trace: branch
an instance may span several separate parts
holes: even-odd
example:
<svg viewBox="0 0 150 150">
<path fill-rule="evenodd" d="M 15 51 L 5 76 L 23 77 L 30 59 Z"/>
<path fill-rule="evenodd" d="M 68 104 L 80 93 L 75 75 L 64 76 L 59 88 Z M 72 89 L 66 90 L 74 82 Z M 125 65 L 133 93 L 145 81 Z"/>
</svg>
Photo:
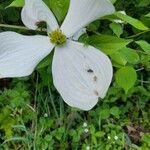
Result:
<svg viewBox="0 0 150 150">
<path fill-rule="evenodd" d="M 0 24 L 0 27 L 9 28 L 16 29 L 18 29 L 30 31 L 33 29 L 26 28 L 28 27 L 14 25 L 2 24 Z M 47 32 L 47 30 L 42 28 L 39 28 L 33 31 L 43 32 Z"/>
</svg>

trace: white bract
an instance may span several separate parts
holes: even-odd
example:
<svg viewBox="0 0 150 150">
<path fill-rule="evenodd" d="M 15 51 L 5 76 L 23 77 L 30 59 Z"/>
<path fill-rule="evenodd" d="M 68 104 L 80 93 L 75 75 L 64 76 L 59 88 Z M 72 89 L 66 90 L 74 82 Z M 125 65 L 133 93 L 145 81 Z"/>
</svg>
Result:
<svg viewBox="0 0 150 150">
<path fill-rule="evenodd" d="M 55 87 L 61 95 L 64 100 L 68 105 L 79 108 L 84 110 L 88 110 L 92 108 L 97 102 L 99 97 L 104 98 L 111 82 L 113 73 L 112 69 L 112 65 L 108 57 L 103 53 L 95 48 L 91 46 L 86 47 L 82 44 L 78 42 L 71 40 L 74 35 L 84 27 L 93 21 L 105 15 L 112 14 L 115 10 L 113 6 L 109 0 L 70 0 L 70 6 L 66 17 L 61 27 L 60 28 L 53 14 L 45 4 L 42 0 L 25 0 L 25 5 L 22 10 L 22 20 L 26 27 L 34 30 L 37 29 L 37 23 L 44 21 L 47 23 L 47 30 L 48 36 L 34 35 L 36 36 L 26 36 L 18 34 L 14 32 L 4 32 L 0 33 L 0 78 L 15 77 L 22 77 L 30 75 L 33 71 L 39 62 L 44 58 L 55 48 L 55 51 L 52 66 L 53 79 Z"/>
</svg>

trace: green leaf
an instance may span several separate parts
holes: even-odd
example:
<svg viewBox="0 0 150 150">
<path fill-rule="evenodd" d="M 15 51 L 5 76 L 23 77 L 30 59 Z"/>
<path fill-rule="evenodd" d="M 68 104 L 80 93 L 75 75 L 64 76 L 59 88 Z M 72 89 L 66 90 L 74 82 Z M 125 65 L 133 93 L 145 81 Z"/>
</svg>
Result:
<svg viewBox="0 0 150 150">
<path fill-rule="evenodd" d="M 121 65 L 125 66 L 127 63 L 133 64 L 137 64 L 140 60 L 138 53 L 136 52 L 137 51 L 130 48 L 125 47 L 119 50 L 115 53 L 114 53 L 111 55 L 110 55 L 113 61 L 118 64 Z"/>
<path fill-rule="evenodd" d="M 117 36 L 117 37 L 121 37 L 119 36 L 123 33 L 123 29 L 121 25 L 117 23 L 114 22 L 109 25 L 112 30 Z"/>
<path fill-rule="evenodd" d="M 112 60 L 118 64 L 121 65 L 125 66 L 127 63 L 127 61 L 124 55 L 118 51 L 117 52 L 112 54 L 113 55 L 110 55 Z"/>
<path fill-rule="evenodd" d="M 141 0 L 141 2 L 137 5 L 140 7 L 146 7 L 150 4 L 150 0 Z"/>
<path fill-rule="evenodd" d="M 141 41 L 136 41 L 137 44 L 148 54 L 150 54 L 150 44 L 147 42 L 143 40 L 139 40 Z"/>
<path fill-rule="evenodd" d="M 55 15 L 59 23 L 61 23 L 64 19 L 67 13 L 69 6 L 69 0 L 44 0 L 45 2 L 53 12 Z"/>
<path fill-rule="evenodd" d="M 87 30 L 92 31 L 97 31 L 100 25 L 100 21 L 98 20 L 95 21 L 91 23 L 87 26 Z"/>
<path fill-rule="evenodd" d="M 105 133 L 106 132 L 100 131 L 99 131 L 95 133 L 95 136 L 100 138 L 103 137 L 104 137 Z"/>
<path fill-rule="evenodd" d="M 7 5 L 7 9 L 9 7 L 23 7 L 25 2 L 24 0 L 15 0 L 8 6 Z"/>
<path fill-rule="evenodd" d="M 149 13 L 144 16 L 149 17 L 150 17 L 150 11 Z"/>
<path fill-rule="evenodd" d="M 110 115 L 110 113 L 109 108 L 104 108 L 100 110 L 100 115 L 101 119 L 108 119 Z"/>
<path fill-rule="evenodd" d="M 114 14 L 114 15 L 118 17 L 120 19 L 130 24 L 134 27 L 140 30 L 144 30 L 143 31 L 150 29 L 148 27 L 143 24 L 140 20 L 133 18 L 130 16 L 117 12 Z"/>
<path fill-rule="evenodd" d="M 137 64 L 140 60 L 138 53 L 136 52 L 137 51 L 130 48 L 125 47 L 120 50 L 119 51 L 128 63 L 133 64 Z"/>
<path fill-rule="evenodd" d="M 110 109 L 110 113 L 117 118 L 119 118 L 120 113 L 121 113 L 118 107 L 113 107 Z"/>
<path fill-rule="evenodd" d="M 118 1 L 116 0 L 111 0 L 112 4 L 116 3 Z"/>
<path fill-rule="evenodd" d="M 53 54 L 53 52 L 52 52 L 46 57 L 38 64 L 37 69 L 40 69 L 48 66 L 52 64 Z"/>
<path fill-rule="evenodd" d="M 135 69 L 132 67 L 127 67 L 129 66 L 125 67 L 124 67 L 117 71 L 116 76 L 116 81 L 118 85 L 124 89 L 126 93 L 127 93 L 129 89 L 131 89 L 134 85 L 137 79 L 137 75 Z"/>
<path fill-rule="evenodd" d="M 90 37 L 89 38 L 89 44 L 94 46 L 101 50 L 107 54 L 112 54 L 116 52 L 120 49 L 124 47 L 130 43 L 131 41 L 132 43 L 132 40 L 119 38 L 114 36 L 106 35 L 94 35 Z"/>
<path fill-rule="evenodd" d="M 124 66 L 128 63 L 133 64 L 137 64 L 140 60 L 139 56 L 136 51 L 137 50 L 134 50 L 130 48 L 125 47 L 121 49 L 115 53 L 111 54 L 110 56 L 114 62 L 120 65 L 123 65 Z"/>
<path fill-rule="evenodd" d="M 14 8 L 12 7 L 8 9 L 7 10 L 5 14 L 5 19 L 10 20 L 8 21 L 14 22 L 14 23 L 19 21 L 20 17 L 20 16 L 19 12 Z"/>
<path fill-rule="evenodd" d="M 14 138 L 10 138 L 4 141 L 3 144 L 8 143 L 6 142 L 19 141 L 27 142 L 27 139 L 23 137 L 12 137 Z"/>
</svg>

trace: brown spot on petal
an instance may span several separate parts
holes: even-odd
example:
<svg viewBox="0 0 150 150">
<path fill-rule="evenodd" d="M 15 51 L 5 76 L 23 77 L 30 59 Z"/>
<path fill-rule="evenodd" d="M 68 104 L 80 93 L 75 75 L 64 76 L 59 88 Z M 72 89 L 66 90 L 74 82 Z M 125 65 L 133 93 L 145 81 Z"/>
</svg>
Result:
<svg viewBox="0 0 150 150">
<path fill-rule="evenodd" d="M 87 71 L 88 73 L 92 73 L 95 72 L 91 69 L 88 69 Z"/>
<path fill-rule="evenodd" d="M 96 82 L 98 78 L 96 77 L 98 76 L 94 76 L 93 79 L 95 82 Z"/>
<path fill-rule="evenodd" d="M 99 96 L 99 94 L 97 90 L 94 90 L 94 94 L 97 96 Z"/>
</svg>

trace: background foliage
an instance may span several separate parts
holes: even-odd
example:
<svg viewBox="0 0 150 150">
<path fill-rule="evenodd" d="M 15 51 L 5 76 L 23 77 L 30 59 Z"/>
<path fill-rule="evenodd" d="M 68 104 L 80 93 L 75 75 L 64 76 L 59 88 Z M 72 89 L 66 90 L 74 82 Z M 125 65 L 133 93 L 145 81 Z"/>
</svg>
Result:
<svg viewBox="0 0 150 150">
<path fill-rule="evenodd" d="M 107 54 L 112 60 L 114 68 L 114 78 L 112 84 L 106 97 L 103 101 L 99 101 L 96 107 L 90 111 L 84 112 L 67 106 L 57 92 L 52 83 L 51 64 L 53 53 L 48 56 L 45 60 L 40 63 L 36 70 L 30 77 L 15 79 L 6 79 L 0 80 L 0 85 L 1 89 L 0 96 L 0 150 L 7 150 L 11 149 L 18 150 L 28 150 L 32 149 L 37 150 L 52 150 L 58 149 L 63 150 L 70 149 L 77 150 L 75 149 L 110 150 L 110 149 L 117 150 L 149 150 L 150 148 L 150 103 L 150 17 L 150 0 L 112 0 L 116 8 L 117 12 L 111 16 L 107 16 L 88 25 L 86 34 L 82 35 L 79 40 L 84 43 L 93 45 Z M 20 16 L 20 12 L 24 2 L 23 0 L 0 0 L 0 32 L 11 30 L 19 33 L 28 35 L 39 34 L 44 34 L 46 33 L 26 30 L 2 27 L 2 24 L 6 24 L 23 26 Z M 63 22 L 69 5 L 69 0 L 44 0 L 51 9 L 57 18 L 60 24 Z"/>
</svg>

